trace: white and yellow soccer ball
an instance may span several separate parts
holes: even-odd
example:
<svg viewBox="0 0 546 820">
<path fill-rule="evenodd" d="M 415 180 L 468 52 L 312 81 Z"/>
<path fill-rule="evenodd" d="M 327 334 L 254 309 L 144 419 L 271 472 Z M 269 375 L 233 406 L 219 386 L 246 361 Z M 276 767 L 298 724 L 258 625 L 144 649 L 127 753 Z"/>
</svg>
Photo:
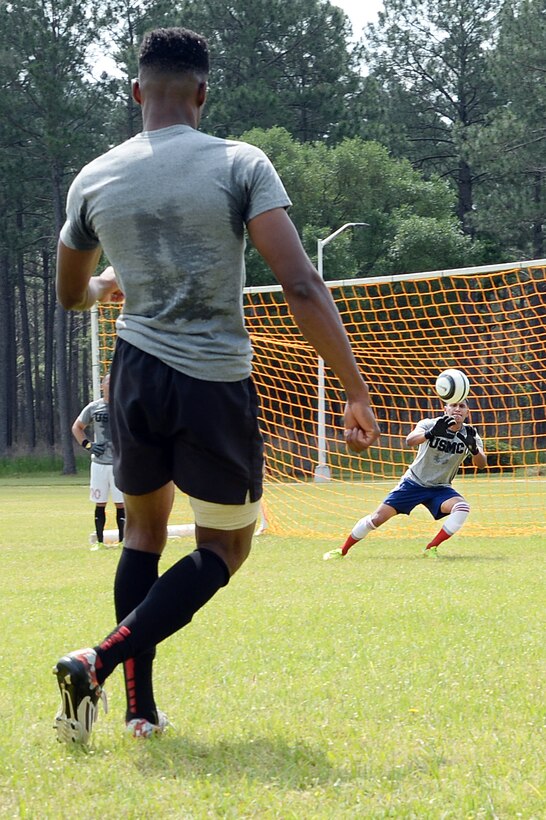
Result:
<svg viewBox="0 0 546 820">
<path fill-rule="evenodd" d="M 435 387 L 438 396 L 446 403 L 452 404 L 464 401 L 468 396 L 470 389 L 470 385 L 468 377 L 460 370 L 456 369 L 447 369 L 440 373 L 436 380 Z"/>
</svg>

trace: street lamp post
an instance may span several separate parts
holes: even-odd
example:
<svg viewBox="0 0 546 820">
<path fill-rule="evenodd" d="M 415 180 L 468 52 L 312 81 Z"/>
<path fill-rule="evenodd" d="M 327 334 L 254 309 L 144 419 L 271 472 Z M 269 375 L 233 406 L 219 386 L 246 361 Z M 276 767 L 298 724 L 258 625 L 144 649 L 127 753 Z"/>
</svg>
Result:
<svg viewBox="0 0 546 820">
<path fill-rule="evenodd" d="M 329 481 L 331 477 L 330 468 L 326 461 L 327 450 L 326 445 L 325 400 L 325 383 L 324 360 L 319 356 L 318 363 L 318 405 L 317 428 L 317 440 L 318 458 L 314 473 L 314 480 L 316 483 Z M 345 224 L 324 239 L 317 239 L 317 269 L 322 279 L 324 278 L 323 269 L 323 248 L 348 228 L 353 227 L 369 227 L 368 223 L 360 222 L 351 222 Z"/>
</svg>

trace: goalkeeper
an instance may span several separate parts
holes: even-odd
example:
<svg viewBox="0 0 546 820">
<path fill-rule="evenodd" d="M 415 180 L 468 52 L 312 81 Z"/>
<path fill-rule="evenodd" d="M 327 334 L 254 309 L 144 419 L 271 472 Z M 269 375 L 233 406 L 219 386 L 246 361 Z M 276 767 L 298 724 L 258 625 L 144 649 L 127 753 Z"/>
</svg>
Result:
<svg viewBox="0 0 546 820">
<path fill-rule="evenodd" d="M 325 553 L 324 560 L 345 556 L 351 547 L 397 514 L 409 514 L 419 504 L 425 506 L 436 520 L 445 518 L 442 528 L 424 550 L 424 556 L 437 555 L 438 546 L 453 535 L 463 526 L 470 511 L 469 503 L 452 487 L 452 482 L 465 458 L 470 454 L 475 467 L 484 468 L 487 463 L 482 441 L 474 428 L 465 423 L 469 413 L 467 401 L 444 405 L 444 415 L 434 418 L 425 418 L 419 422 L 405 440 L 408 445 L 419 445 L 417 455 L 397 486 L 385 499 L 373 513 L 359 520 L 354 526 L 343 546 Z"/>
<path fill-rule="evenodd" d="M 94 517 L 97 542 L 92 551 L 104 548 L 104 531 L 106 519 L 106 505 L 110 494 L 115 505 L 119 540 L 121 545 L 124 537 L 125 509 L 122 492 L 115 485 L 113 474 L 113 450 L 110 429 L 109 400 L 109 389 L 110 375 L 106 374 L 101 383 L 102 398 L 87 405 L 81 412 L 72 425 L 72 432 L 76 441 L 91 455 L 90 482 L 90 500 L 95 503 L 95 513 Z M 93 442 L 87 438 L 87 430 L 93 426 Z"/>
</svg>

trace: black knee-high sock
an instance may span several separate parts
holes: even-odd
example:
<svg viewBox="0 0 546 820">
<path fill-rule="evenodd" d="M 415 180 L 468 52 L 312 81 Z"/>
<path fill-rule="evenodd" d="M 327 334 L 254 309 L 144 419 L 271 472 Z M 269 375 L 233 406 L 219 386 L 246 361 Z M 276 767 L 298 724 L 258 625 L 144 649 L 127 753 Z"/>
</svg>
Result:
<svg viewBox="0 0 546 820">
<path fill-rule="evenodd" d="M 119 541 L 122 542 L 124 538 L 125 514 L 124 508 L 116 508 L 116 517 L 118 532 Z"/>
<path fill-rule="evenodd" d="M 97 653 L 97 678 L 99 683 L 103 683 L 117 665 L 151 648 L 190 622 L 194 614 L 222 587 L 229 582 L 229 571 L 223 560 L 208 549 L 198 549 L 179 561 L 163 574 L 153 585 L 145 599 L 95 649 Z"/>
<path fill-rule="evenodd" d="M 106 511 L 104 506 L 98 506 L 98 504 L 95 508 L 95 514 L 94 516 L 96 533 L 98 542 L 101 543 L 103 542 L 105 522 L 106 522 Z"/>
<path fill-rule="evenodd" d="M 122 621 L 143 601 L 158 577 L 159 555 L 124 548 L 119 561 L 114 582 L 114 597 L 117 622 Z M 134 658 L 126 660 L 123 665 L 127 703 L 126 716 L 127 721 L 137 717 L 145 719 L 157 724 L 157 713 L 153 691 L 152 671 L 155 654 L 155 646 Z M 117 513 L 124 513 L 119 508 Z"/>
</svg>

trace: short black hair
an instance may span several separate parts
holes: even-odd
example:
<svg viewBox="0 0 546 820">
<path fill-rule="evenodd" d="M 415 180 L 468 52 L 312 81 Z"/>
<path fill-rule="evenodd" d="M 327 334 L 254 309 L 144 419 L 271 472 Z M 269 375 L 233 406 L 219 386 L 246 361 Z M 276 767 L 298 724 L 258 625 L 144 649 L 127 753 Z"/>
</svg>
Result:
<svg viewBox="0 0 546 820">
<path fill-rule="evenodd" d="M 179 72 L 192 72 L 197 74 L 208 75 L 209 71 L 209 56 L 208 43 L 204 37 L 188 29 L 177 27 L 157 28 L 147 33 L 142 42 L 139 55 L 139 68 L 148 68 L 168 73 Z"/>
</svg>

